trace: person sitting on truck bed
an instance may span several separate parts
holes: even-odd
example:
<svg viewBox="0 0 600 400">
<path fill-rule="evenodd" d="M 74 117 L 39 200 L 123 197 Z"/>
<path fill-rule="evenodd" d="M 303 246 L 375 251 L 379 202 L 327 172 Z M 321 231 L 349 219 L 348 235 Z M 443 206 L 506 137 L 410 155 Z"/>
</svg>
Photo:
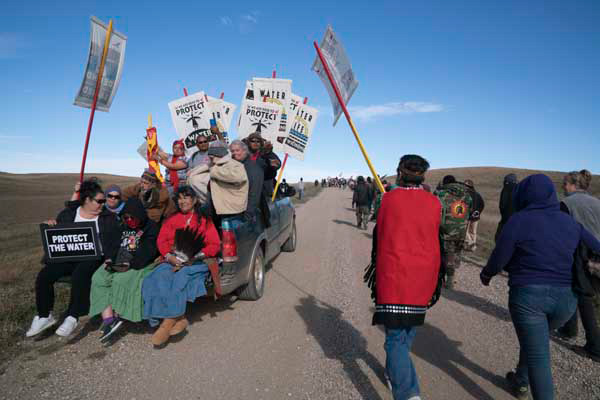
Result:
<svg viewBox="0 0 600 400">
<path fill-rule="evenodd" d="M 248 144 L 249 154 L 250 160 L 256 163 L 263 170 L 264 178 L 263 188 L 265 192 L 265 197 L 270 198 L 273 192 L 278 169 L 280 168 L 281 162 L 278 156 L 273 151 L 273 147 L 271 143 L 263 139 L 260 133 L 254 132 L 248 136 L 246 140 Z"/>
<path fill-rule="evenodd" d="M 134 197 L 139 198 L 147 212 L 149 218 L 159 224 L 175 212 L 175 206 L 169 195 L 168 190 L 162 185 L 154 172 L 147 168 L 142 175 L 139 183 L 124 188 L 122 195 L 124 200 Z"/>
<path fill-rule="evenodd" d="M 152 327 L 158 325 L 158 319 L 163 319 L 158 329 L 152 337 L 152 342 L 155 346 L 159 346 L 167 342 L 170 336 L 176 335 L 182 332 L 187 328 L 188 322 L 185 316 L 186 302 L 191 302 L 207 293 L 204 280 L 209 271 L 207 266 L 202 259 L 215 257 L 220 252 L 220 241 L 219 236 L 211 218 L 207 216 L 202 208 L 195 192 L 190 186 L 180 186 L 176 194 L 178 212 L 166 220 L 160 231 L 157 242 L 158 249 L 164 260 L 144 280 L 142 286 L 143 310 L 143 318 L 149 320 Z M 181 254 L 175 254 L 175 247 L 176 231 L 187 228 L 192 229 L 203 236 L 204 247 L 200 250 L 203 254 L 192 260 L 190 265 L 181 261 Z"/>
<path fill-rule="evenodd" d="M 230 149 L 234 160 L 238 161 L 244 165 L 247 175 L 249 184 L 248 193 L 248 199 L 246 213 L 251 217 L 255 216 L 260 212 L 263 223 L 266 227 L 270 226 L 269 220 L 270 214 L 266 197 L 263 189 L 264 175 L 264 171 L 261 167 L 261 163 L 252 161 L 246 144 L 240 140 L 234 140 L 230 145 Z"/>
<path fill-rule="evenodd" d="M 65 337 L 70 336 L 78 325 L 78 318 L 87 314 L 89 309 L 90 288 L 92 276 L 102 263 L 104 258 L 114 258 L 118 250 L 121 233 L 121 227 L 114 213 L 105 208 L 106 199 L 102 188 L 94 178 L 83 182 L 78 188 L 79 200 L 70 201 L 54 220 L 49 220 L 45 223 L 51 226 L 64 223 L 95 222 L 101 245 L 102 259 L 96 260 L 53 263 L 44 265 L 37 276 L 35 285 L 37 313 L 33 320 L 30 328 L 26 333 L 27 337 L 35 336 L 58 322 L 51 314 L 54 303 L 54 283 L 64 276 L 71 276 L 72 284 L 70 298 L 65 320 L 56 331 L 57 335 Z"/>
<path fill-rule="evenodd" d="M 93 275 L 90 299 L 89 317 L 102 314 L 102 321 L 100 342 L 105 342 L 122 326 L 123 320 L 138 322 L 142 321 L 142 303 L 141 288 L 143 279 L 151 272 L 154 266 L 153 262 L 158 254 L 156 243 L 159 231 L 158 227 L 155 222 L 149 219 L 141 201 L 137 198 L 130 198 L 125 204 L 122 213 L 122 218 L 124 225 L 121 237 L 120 247 L 115 259 L 106 261 Z"/>
<path fill-rule="evenodd" d="M 220 219 L 237 220 L 241 222 L 241 216 L 247 210 L 248 196 L 248 177 L 244 165 L 230 156 L 224 143 L 220 141 L 215 141 L 210 144 L 208 152 L 209 157 L 211 161 L 210 170 L 210 188 L 212 203 L 217 214 Z"/>
</svg>

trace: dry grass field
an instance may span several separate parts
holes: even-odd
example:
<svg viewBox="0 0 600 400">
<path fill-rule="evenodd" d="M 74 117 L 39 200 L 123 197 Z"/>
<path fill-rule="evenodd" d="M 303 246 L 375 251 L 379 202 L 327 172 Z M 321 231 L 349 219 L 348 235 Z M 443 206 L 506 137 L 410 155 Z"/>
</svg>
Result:
<svg viewBox="0 0 600 400">
<path fill-rule="evenodd" d="M 2 227 L 0 231 L 0 362 L 11 354 L 19 350 L 19 345 L 35 311 L 34 283 L 35 277 L 41 266 L 42 251 L 40 243 L 39 223 L 44 220 L 55 217 L 62 207 L 65 200 L 69 198 L 74 184 L 78 178 L 76 174 L 14 174 L 0 173 L 0 223 Z M 445 174 L 454 174 L 458 180 L 473 179 L 476 188 L 484 198 L 486 205 L 479 228 L 478 249 L 472 256 L 483 263 L 493 247 L 493 238 L 499 218 L 498 200 L 504 176 L 512 172 L 517 174 L 520 179 L 537 171 L 513 169 L 480 167 L 437 170 L 430 171 L 426 182 L 434 187 Z M 136 182 L 138 178 L 97 174 L 104 186 L 114 183 L 124 186 Z M 61 286 L 57 291 L 57 302 L 54 313 L 60 314 L 65 308 L 67 289 Z M 295 196 L 294 203 L 299 204 L 318 194 L 321 188 L 307 181 L 304 200 L 300 201 Z M 561 194 L 560 188 L 564 172 L 544 172 L 552 178 Z M 592 193 L 600 196 L 600 180 L 596 176 L 593 181 Z M 339 207 L 350 207 L 348 203 Z"/>
</svg>

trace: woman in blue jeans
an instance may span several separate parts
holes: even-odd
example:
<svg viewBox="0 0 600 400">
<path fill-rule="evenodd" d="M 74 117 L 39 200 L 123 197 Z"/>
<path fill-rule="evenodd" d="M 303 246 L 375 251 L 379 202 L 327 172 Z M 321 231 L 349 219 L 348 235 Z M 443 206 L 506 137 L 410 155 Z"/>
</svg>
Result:
<svg viewBox="0 0 600 400">
<path fill-rule="evenodd" d="M 537 174 L 528 177 L 517 185 L 513 194 L 513 203 L 517 212 L 508 220 L 496 242 L 496 246 L 480 276 L 482 283 L 487 286 L 492 277 L 505 269 L 509 276 L 509 309 L 520 345 L 520 358 L 515 372 L 509 372 L 506 377 L 518 398 L 527 398 L 530 385 L 534 400 L 545 400 L 554 398 L 549 349 L 549 331 L 563 325 L 575 311 L 577 299 L 572 289 L 572 274 L 575 251 L 581 241 L 593 252 L 600 253 L 600 242 L 581 225 L 561 210 L 553 183 L 547 175 Z"/>
</svg>

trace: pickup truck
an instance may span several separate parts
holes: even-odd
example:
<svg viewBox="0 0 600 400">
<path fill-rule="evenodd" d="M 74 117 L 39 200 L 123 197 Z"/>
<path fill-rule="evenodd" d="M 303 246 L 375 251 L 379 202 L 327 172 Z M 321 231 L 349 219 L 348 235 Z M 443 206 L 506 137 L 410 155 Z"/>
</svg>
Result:
<svg viewBox="0 0 600 400">
<path fill-rule="evenodd" d="M 219 271 L 222 295 L 236 292 L 239 298 L 245 300 L 257 300 L 263 295 L 265 287 L 265 267 L 271 261 L 282 251 L 289 252 L 295 251 L 297 240 L 297 234 L 295 222 L 295 209 L 288 196 L 269 203 L 271 227 L 265 229 L 259 217 L 252 220 L 245 219 L 243 223 L 235 228 L 229 225 L 228 221 L 222 221 L 222 254 L 223 262 L 220 266 Z"/>
</svg>

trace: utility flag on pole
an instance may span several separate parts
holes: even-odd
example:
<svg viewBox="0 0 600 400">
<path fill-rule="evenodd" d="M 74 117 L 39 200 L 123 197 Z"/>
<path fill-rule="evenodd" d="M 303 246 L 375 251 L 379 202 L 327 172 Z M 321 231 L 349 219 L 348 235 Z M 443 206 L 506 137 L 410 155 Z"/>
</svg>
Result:
<svg viewBox="0 0 600 400">
<path fill-rule="evenodd" d="M 121 33 L 112 29 L 108 50 L 106 56 L 100 87 L 97 97 L 96 109 L 101 111 L 108 112 L 119 85 L 123 68 L 127 37 Z M 91 33 L 88 60 L 82 84 L 73 104 L 79 106 L 86 108 L 92 108 L 96 86 L 102 58 L 104 45 L 108 28 L 102 21 L 92 16 L 91 19 Z"/>
<path fill-rule="evenodd" d="M 358 85 L 358 81 L 356 80 L 348 57 L 341 43 L 337 38 L 331 26 L 328 26 L 320 47 L 321 52 L 327 62 L 329 69 L 342 98 L 344 105 L 347 105 Z M 321 61 L 318 55 L 312 65 L 312 70 L 316 72 L 328 91 L 334 112 L 334 121 L 333 126 L 335 126 L 344 109 L 339 101 Z"/>
<path fill-rule="evenodd" d="M 333 103 L 335 119 L 334 126 L 342 112 L 343 112 L 369 168 L 371 172 L 376 185 L 380 192 L 384 193 L 385 189 L 370 159 L 348 111 L 346 104 L 354 92 L 358 84 L 354 77 L 348 58 L 341 44 L 334 34 L 330 26 L 329 26 L 326 32 L 323 44 L 328 52 L 327 54 L 315 41 L 313 44 L 317 52 L 317 59 L 313 64 L 312 68 L 320 77 L 328 91 Z M 322 79 L 324 75 L 327 79 Z"/>
</svg>

